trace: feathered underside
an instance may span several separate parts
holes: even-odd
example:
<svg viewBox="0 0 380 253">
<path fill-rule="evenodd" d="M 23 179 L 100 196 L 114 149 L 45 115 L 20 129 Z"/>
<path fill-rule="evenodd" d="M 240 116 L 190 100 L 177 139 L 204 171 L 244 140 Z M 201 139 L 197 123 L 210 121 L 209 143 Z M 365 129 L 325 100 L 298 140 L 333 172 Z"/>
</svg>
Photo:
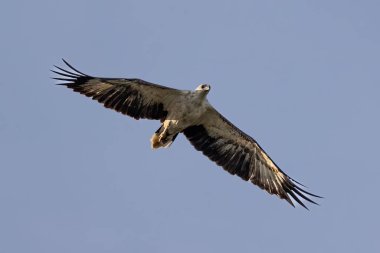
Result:
<svg viewBox="0 0 380 253">
<path fill-rule="evenodd" d="M 320 198 L 320 197 L 306 191 L 300 187 L 299 183 L 294 180 L 287 175 L 278 167 L 258 144 L 255 140 L 237 128 L 220 114 L 212 108 L 207 114 L 207 117 L 198 125 L 192 126 L 184 130 L 184 134 L 196 149 L 203 152 L 203 154 L 230 173 L 238 176 L 244 180 L 249 181 L 271 194 L 274 194 L 281 198 L 286 200 L 294 206 L 291 197 L 302 206 L 307 209 L 306 205 L 300 200 L 302 199 L 317 205 L 309 196 Z"/>
<path fill-rule="evenodd" d="M 182 91 L 155 84 L 139 79 L 113 78 L 103 78 L 87 75 L 77 70 L 64 60 L 63 60 L 67 66 L 71 69 L 71 71 L 55 66 L 59 71 L 51 70 L 60 76 L 53 79 L 65 82 L 59 85 L 64 85 L 73 90 L 89 97 L 103 104 L 107 108 L 113 109 L 124 114 L 132 117 L 136 119 L 144 118 L 149 119 L 154 119 L 163 121 L 166 117 L 168 113 L 168 107 L 173 98 L 181 93 Z"/>
</svg>

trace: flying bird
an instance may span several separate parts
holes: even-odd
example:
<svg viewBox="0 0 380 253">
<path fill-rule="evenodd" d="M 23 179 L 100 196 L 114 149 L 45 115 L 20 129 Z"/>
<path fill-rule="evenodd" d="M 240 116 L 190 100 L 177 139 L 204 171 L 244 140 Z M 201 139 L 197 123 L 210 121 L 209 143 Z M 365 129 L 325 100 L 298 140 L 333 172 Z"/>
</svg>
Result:
<svg viewBox="0 0 380 253">
<path fill-rule="evenodd" d="M 207 100 L 207 95 L 212 87 L 207 84 L 201 84 L 194 91 L 180 90 L 148 82 L 140 79 L 130 78 L 107 78 L 90 76 L 79 71 L 63 59 L 69 70 L 56 66 L 56 70 L 51 70 L 60 76 L 52 78 L 64 82 L 57 85 L 63 85 L 73 90 L 100 102 L 106 107 L 137 119 L 149 119 L 160 120 L 161 124 L 150 140 L 152 149 L 170 146 L 176 138 L 179 133 L 183 133 L 196 150 L 200 151 L 211 160 L 233 175 L 237 175 L 245 181 L 249 181 L 271 194 L 275 194 L 280 198 L 285 200 L 294 206 L 292 199 L 307 209 L 301 199 L 317 204 L 311 197 L 321 198 L 301 188 L 302 185 L 283 172 L 253 138 L 239 129 L 217 111 Z"/>
</svg>

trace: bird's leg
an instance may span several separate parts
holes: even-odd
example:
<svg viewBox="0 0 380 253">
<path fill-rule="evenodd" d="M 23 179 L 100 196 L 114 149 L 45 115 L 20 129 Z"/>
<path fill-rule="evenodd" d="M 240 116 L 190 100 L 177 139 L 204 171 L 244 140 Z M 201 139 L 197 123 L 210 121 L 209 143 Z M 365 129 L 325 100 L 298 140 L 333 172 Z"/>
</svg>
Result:
<svg viewBox="0 0 380 253">
<path fill-rule="evenodd" d="M 169 131 L 169 127 L 171 124 L 171 122 L 166 123 L 168 124 L 162 124 L 152 137 L 151 140 L 151 145 L 153 149 L 155 149 L 161 147 L 168 147 L 174 141 L 178 134 L 179 133 L 171 134 Z"/>
<path fill-rule="evenodd" d="M 168 140 L 166 140 L 168 136 L 168 127 L 163 124 L 162 124 L 158 130 L 157 128 L 157 130 L 153 136 L 152 135 L 151 141 L 151 145 L 153 149 L 158 148 L 162 146 Z"/>
<path fill-rule="evenodd" d="M 164 127 L 164 130 L 160 133 L 159 138 L 159 142 L 165 142 L 168 136 L 168 127 Z"/>
</svg>

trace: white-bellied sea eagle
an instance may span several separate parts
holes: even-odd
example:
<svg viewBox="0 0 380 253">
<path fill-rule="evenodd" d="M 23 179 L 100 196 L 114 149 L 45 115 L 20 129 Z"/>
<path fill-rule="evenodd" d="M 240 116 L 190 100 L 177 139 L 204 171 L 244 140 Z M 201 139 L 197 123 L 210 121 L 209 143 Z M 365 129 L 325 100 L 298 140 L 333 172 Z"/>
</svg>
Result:
<svg viewBox="0 0 380 253">
<path fill-rule="evenodd" d="M 320 197 L 302 189 L 299 183 L 287 175 L 280 169 L 253 138 L 246 134 L 235 126 L 218 112 L 208 101 L 206 97 L 210 90 L 210 85 L 204 84 L 199 85 L 194 91 L 180 90 L 151 83 L 140 79 L 130 78 L 107 78 L 90 76 L 79 71 L 63 60 L 70 70 L 55 66 L 58 70 L 51 70 L 61 76 L 53 78 L 65 82 L 60 84 L 100 102 L 106 107 L 137 119 L 143 118 L 148 119 L 160 120 L 162 124 L 151 138 L 151 148 L 169 147 L 179 133 L 183 133 L 193 146 L 217 164 L 233 175 L 237 175 L 245 181 L 249 181 L 270 193 L 288 201 L 293 207 L 292 198 L 305 208 L 307 208 L 300 198 L 310 202 L 316 204 L 309 196 Z"/>
</svg>

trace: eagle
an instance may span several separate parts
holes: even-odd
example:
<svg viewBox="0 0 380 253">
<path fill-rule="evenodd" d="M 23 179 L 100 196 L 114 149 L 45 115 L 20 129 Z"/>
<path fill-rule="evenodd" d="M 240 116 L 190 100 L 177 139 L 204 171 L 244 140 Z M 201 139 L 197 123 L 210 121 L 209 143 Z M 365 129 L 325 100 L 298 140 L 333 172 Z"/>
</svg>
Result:
<svg viewBox="0 0 380 253">
<path fill-rule="evenodd" d="M 77 70 L 66 61 L 62 59 L 68 68 L 63 68 L 53 65 L 56 69 L 51 71 L 60 76 L 52 78 L 61 81 L 58 85 L 63 85 L 101 103 L 106 107 L 138 120 L 143 119 L 160 120 L 161 124 L 150 140 L 152 149 L 169 147 L 180 133 L 184 134 L 196 150 L 200 151 L 212 161 L 233 175 L 237 175 L 245 181 L 249 181 L 271 194 L 276 195 L 280 198 L 285 200 L 294 207 L 292 199 L 299 203 L 303 207 L 308 209 L 303 200 L 318 205 L 311 197 L 322 198 L 318 196 L 303 189 L 304 185 L 291 178 L 283 171 L 276 164 L 256 141 L 233 124 L 215 109 L 207 100 L 207 96 L 211 89 L 209 84 L 201 84 L 193 91 L 176 89 L 156 84 L 135 78 L 107 78 L 91 76 Z"/>
</svg>

